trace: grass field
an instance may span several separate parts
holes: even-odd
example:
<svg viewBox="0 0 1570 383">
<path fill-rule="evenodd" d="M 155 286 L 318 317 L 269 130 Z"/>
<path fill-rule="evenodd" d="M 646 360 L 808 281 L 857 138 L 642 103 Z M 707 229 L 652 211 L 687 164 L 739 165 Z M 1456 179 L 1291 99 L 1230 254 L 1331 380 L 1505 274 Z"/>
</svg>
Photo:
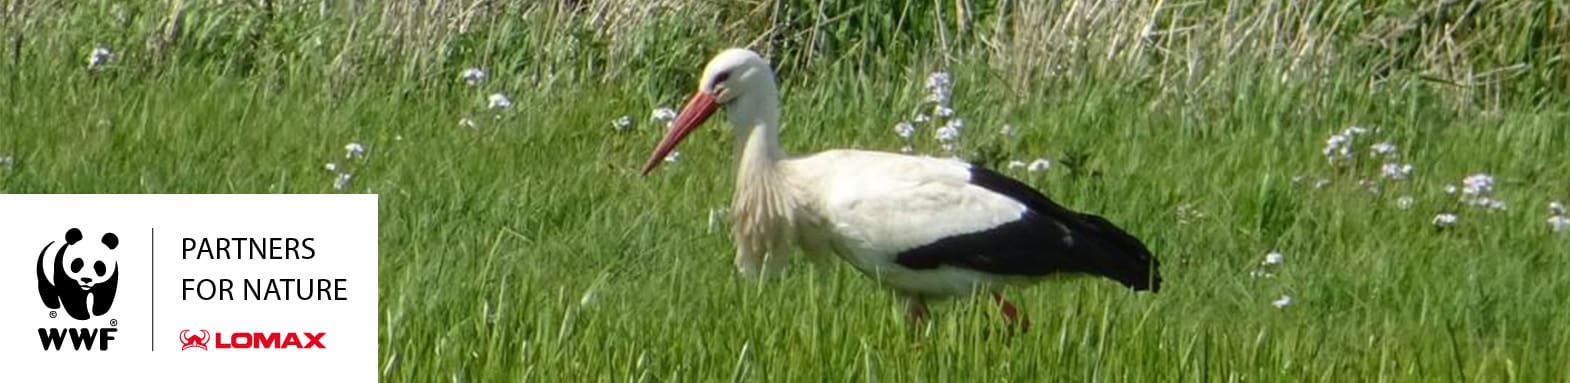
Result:
<svg viewBox="0 0 1570 383">
<path fill-rule="evenodd" d="M 400 381 L 1570 381 L 1570 231 L 1551 230 L 1549 202 L 1570 200 L 1570 123 L 1563 5 L 1505 1 L 1431 9 L 1419 3 L 1303 5 L 1142 4 L 1119 7 L 1098 2 L 1037 7 L 1007 2 L 878 3 L 783 1 L 747 3 L 659 2 L 664 11 L 626 14 L 627 2 L 590 2 L 586 5 L 468 2 L 426 8 L 381 2 L 215 3 L 3 3 L 0 91 L 0 193 L 375 193 L 381 195 L 380 377 Z M 752 284 L 734 275 L 728 230 L 708 217 L 730 202 L 731 137 L 714 122 L 693 136 L 676 162 L 645 178 L 636 169 L 664 129 L 650 112 L 682 103 L 707 55 L 757 38 L 782 71 L 786 151 L 797 154 L 848 147 L 944 155 L 929 123 L 904 140 L 892 128 L 931 110 L 924 84 L 931 71 L 953 74 L 953 109 L 965 120 L 957 155 L 999 166 L 1072 208 L 1102 214 L 1144 240 L 1161 261 L 1166 286 L 1160 294 L 1134 294 L 1105 279 L 1072 279 L 1010 292 L 1036 326 L 1027 333 L 1010 334 L 986 298 L 941 303 L 927 328 L 911 330 L 895 297 L 846 266 L 797 268 L 780 280 Z M 1503 209 L 1474 206 L 1444 187 L 1487 173 Z M 1327 161 L 1327 138 L 1352 126 L 1369 128 L 1353 138 L 1351 163 Z M 1413 165 L 1405 180 L 1381 176 L 1384 163 Z M 1049 158 L 1052 168 L 1033 172 L 1004 164 Z M 459 78 L 470 66 L 487 72 L 477 86 Z M 329 161 L 353 176 L 339 191 Z M 1381 43 L 1359 42 L 1381 30 L 1400 35 Z M 348 143 L 363 144 L 365 156 L 345 161 Z M 1433 225 L 1442 212 L 1457 215 L 1453 227 Z M 1380 141 L 1398 148 L 1393 156 L 1372 153 Z M 505 94 L 511 107 L 490 107 L 494 93 Z M 627 130 L 612 129 L 622 115 L 636 122 Z M 1280 264 L 1261 264 L 1272 250 L 1284 255 Z M 88 63 L 97 46 L 113 54 Z"/>
</svg>

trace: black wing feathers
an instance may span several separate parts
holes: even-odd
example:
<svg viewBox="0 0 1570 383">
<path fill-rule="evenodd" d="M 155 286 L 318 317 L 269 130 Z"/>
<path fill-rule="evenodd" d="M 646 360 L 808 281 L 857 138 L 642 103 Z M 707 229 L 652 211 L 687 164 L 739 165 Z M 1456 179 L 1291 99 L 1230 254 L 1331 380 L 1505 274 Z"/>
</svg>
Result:
<svg viewBox="0 0 1570 383">
<path fill-rule="evenodd" d="M 1027 206 L 1028 210 L 1018 220 L 983 231 L 950 237 L 901 253 L 896 260 L 901 265 L 915 269 L 929 269 L 944 265 L 958 266 L 1000 275 L 1040 276 L 1058 272 L 1077 272 L 1103 276 L 1115 280 L 1136 290 L 1159 291 L 1161 279 L 1158 270 L 1158 263 L 1141 241 L 1099 216 L 1075 212 L 1056 204 L 1041 193 L 1023 183 L 974 164 L 971 168 L 971 183 L 1009 197 Z"/>
</svg>

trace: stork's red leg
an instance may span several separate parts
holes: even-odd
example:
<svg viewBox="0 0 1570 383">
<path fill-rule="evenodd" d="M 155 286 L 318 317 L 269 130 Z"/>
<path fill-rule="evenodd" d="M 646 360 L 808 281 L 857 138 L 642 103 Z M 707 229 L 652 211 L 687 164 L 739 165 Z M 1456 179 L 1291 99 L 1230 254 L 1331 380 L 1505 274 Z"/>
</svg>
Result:
<svg viewBox="0 0 1570 383">
<path fill-rule="evenodd" d="M 910 316 L 912 326 L 918 328 L 923 324 L 928 313 L 924 299 L 916 296 L 912 296 L 907 298 L 908 311 Z"/>
<path fill-rule="evenodd" d="M 1017 308 L 1009 302 L 998 292 L 993 292 L 992 296 L 994 300 L 999 306 L 1007 322 L 1012 325 L 1018 326 L 1023 330 L 1028 331 L 1031 325 L 1030 320 L 1019 313 Z"/>
</svg>

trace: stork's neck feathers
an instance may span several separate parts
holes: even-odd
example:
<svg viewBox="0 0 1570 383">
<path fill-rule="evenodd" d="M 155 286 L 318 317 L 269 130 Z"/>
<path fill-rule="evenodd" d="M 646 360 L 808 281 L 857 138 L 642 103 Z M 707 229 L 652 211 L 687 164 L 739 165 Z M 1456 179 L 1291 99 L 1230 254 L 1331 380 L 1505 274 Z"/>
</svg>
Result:
<svg viewBox="0 0 1570 383">
<path fill-rule="evenodd" d="M 736 187 L 733 203 L 733 233 L 738 245 L 750 247 L 759 254 L 776 250 L 792 235 L 794 200 L 778 166 L 785 156 L 778 142 L 779 118 L 779 96 L 772 78 L 762 81 L 753 82 L 754 87 L 726 106 L 726 113 L 735 131 L 737 143 L 737 164 Z"/>
<path fill-rule="evenodd" d="M 748 172 L 769 172 L 778 161 L 785 158 L 778 140 L 779 103 L 777 94 L 771 88 L 768 92 L 758 92 L 736 100 L 727 109 L 727 115 L 734 127 L 737 143 L 738 172 L 744 175 Z"/>
<path fill-rule="evenodd" d="M 726 115 L 732 125 L 736 136 L 737 160 L 737 183 L 738 197 L 742 190 L 757 186 L 769 187 L 776 177 L 776 164 L 785 157 L 778 141 L 779 119 L 779 100 L 778 91 L 771 74 L 750 82 L 740 97 L 733 100 L 726 106 Z"/>
</svg>

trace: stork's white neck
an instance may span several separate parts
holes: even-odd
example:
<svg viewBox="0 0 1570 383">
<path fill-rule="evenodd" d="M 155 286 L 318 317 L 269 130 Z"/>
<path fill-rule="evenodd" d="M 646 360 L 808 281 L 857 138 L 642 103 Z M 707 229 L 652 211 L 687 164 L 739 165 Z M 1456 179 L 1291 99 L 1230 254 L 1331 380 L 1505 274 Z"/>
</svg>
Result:
<svg viewBox="0 0 1570 383">
<path fill-rule="evenodd" d="M 779 99 L 773 80 L 754 82 L 755 87 L 726 105 L 726 112 L 736 134 L 737 162 L 736 187 L 732 205 L 732 233 L 738 247 L 737 264 L 744 275 L 756 275 L 764 269 L 765 258 L 777 269 L 784 259 L 782 251 L 793 236 L 795 202 L 790 187 L 778 166 L 785 156 L 778 142 Z"/>
<path fill-rule="evenodd" d="M 779 102 L 778 91 L 772 80 L 758 81 L 740 97 L 732 101 L 726 107 L 726 115 L 736 134 L 738 170 L 738 186 L 748 178 L 767 175 L 772 172 L 776 163 L 785 157 L 778 140 L 779 120 Z"/>
</svg>

